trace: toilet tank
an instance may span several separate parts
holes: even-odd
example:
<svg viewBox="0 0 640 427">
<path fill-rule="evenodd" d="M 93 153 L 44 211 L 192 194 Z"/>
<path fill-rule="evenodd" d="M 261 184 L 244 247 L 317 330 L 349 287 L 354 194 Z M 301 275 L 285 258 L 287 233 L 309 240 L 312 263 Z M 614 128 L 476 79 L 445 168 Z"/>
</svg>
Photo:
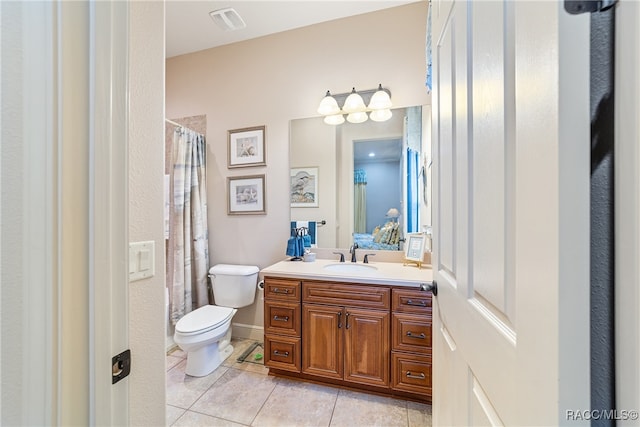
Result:
<svg viewBox="0 0 640 427">
<path fill-rule="evenodd" d="M 236 308 L 244 307 L 253 304 L 255 297 L 257 285 L 257 279 L 259 268 L 256 266 L 219 264 L 212 267 L 209 271 L 209 276 L 211 280 L 215 305 Z"/>
</svg>

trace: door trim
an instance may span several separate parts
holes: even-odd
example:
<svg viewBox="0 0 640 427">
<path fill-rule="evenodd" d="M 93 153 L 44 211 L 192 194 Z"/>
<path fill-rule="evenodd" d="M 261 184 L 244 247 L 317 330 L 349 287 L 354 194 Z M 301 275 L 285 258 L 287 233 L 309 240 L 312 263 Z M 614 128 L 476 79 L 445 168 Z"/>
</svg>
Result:
<svg viewBox="0 0 640 427">
<path fill-rule="evenodd" d="M 91 23 L 90 33 L 91 96 L 90 121 L 91 125 L 90 182 L 90 211 L 91 255 L 90 319 L 91 425 L 127 425 L 129 421 L 129 379 L 125 378 L 112 385 L 111 358 L 129 348 L 128 329 L 128 145 L 128 2 L 116 1 L 112 2 L 93 2 L 90 7 Z"/>
</svg>

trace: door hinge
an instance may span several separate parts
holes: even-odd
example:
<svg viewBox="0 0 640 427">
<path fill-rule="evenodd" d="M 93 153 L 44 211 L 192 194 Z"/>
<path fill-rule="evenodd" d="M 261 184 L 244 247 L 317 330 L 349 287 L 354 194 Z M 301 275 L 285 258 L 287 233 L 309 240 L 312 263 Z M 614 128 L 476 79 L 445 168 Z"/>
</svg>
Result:
<svg viewBox="0 0 640 427">
<path fill-rule="evenodd" d="M 112 385 L 129 375 L 131 368 L 131 352 L 129 348 L 127 350 L 113 357 L 112 358 Z"/>
<path fill-rule="evenodd" d="M 599 12 L 604 11 L 612 7 L 618 0 L 565 0 L 564 3 L 564 7 L 567 12 L 571 14 L 577 14 Z"/>
</svg>

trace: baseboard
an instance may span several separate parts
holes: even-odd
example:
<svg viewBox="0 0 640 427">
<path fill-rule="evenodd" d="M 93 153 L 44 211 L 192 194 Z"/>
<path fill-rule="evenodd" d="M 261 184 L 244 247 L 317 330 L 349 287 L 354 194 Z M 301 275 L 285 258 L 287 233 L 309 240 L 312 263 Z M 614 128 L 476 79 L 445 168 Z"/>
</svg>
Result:
<svg viewBox="0 0 640 427">
<path fill-rule="evenodd" d="M 264 337 L 264 328 L 260 326 L 250 325 L 238 323 L 232 323 L 232 336 L 239 338 L 248 339 L 259 341 L 263 341 Z"/>
</svg>

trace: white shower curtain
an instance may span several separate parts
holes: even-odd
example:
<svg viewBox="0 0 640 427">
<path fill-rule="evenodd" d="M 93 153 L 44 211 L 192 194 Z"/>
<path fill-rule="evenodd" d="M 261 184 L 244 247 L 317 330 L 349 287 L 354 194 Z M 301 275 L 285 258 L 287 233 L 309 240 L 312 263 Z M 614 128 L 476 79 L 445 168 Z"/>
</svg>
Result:
<svg viewBox="0 0 640 427">
<path fill-rule="evenodd" d="M 204 136 L 186 128 L 179 127 L 174 130 L 173 140 L 172 201 L 170 225 L 168 259 L 171 278 L 169 282 L 171 295 L 171 320 L 174 324 L 187 313 L 198 307 L 208 304 L 208 294 L 207 277 L 209 261 L 208 246 L 206 181 L 206 145 Z"/>
</svg>

